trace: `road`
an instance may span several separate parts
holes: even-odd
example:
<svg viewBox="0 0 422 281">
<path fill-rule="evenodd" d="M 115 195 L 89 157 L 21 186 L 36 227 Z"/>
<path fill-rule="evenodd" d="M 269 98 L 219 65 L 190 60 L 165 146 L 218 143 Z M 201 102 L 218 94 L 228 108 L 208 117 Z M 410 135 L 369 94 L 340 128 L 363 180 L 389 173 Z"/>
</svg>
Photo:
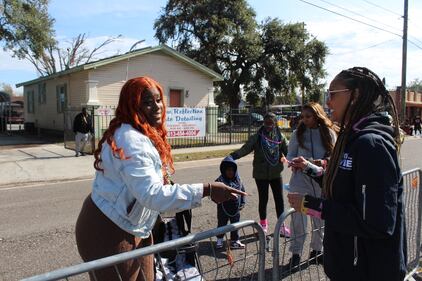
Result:
<svg viewBox="0 0 422 281">
<path fill-rule="evenodd" d="M 67 266 L 76 264 L 81 262 L 75 245 L 74 234 L 74 225 L 84 198 L 89 194 L 92 180 L 78 181 L 0 189 L 0 250 L 1 254 L 0 263 L 0 280 L 15 280 Z M 178 183 L 199 182 L 211 182 L 218 176 L 220 159 L 211 159 L 192 162 L 177 163 L 174 179 Z M 254 181 L 251 176 L 251 155 L 238 161 L 240 174 L 250 195 L 247 200 L 247 206 L 241 215 L 241 219 L 249 219 L 258 220 L 258 197 Z M 194 209 L 193 232 L 198 232 L 212 228 L 217 225 L 215 204 L 209 200 L 204 200 L 202 208 Z M 403 162 L 403 170 L 422 166 L 422 139 L 408 139 L 403 146 L 401 154 Z M 270 228 L 274 227 L 276 221 L 273 201 L 271 197 L 268 205 Z M 283 178 L 288 179 L 291 172 L 283 171 Z M 271 259 L 271 255 L 267 255 L 267 259 Z"/>
</svg>

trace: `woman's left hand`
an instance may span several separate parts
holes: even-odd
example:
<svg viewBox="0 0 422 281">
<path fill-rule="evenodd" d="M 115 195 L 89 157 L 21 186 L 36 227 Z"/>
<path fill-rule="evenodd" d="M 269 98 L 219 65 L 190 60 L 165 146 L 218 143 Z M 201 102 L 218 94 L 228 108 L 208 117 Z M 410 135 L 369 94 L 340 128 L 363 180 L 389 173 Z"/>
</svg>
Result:
<svg viewBox="0 0 422 281">
<path fill-rule="evenodd" d="M 302 204 L 304 196 L 302 194 L 296 193 L 288 193 L 287 196 L 289 202 L 292 208 L 294 208 L 296 211 L 301 212 Z"/>
</svg>

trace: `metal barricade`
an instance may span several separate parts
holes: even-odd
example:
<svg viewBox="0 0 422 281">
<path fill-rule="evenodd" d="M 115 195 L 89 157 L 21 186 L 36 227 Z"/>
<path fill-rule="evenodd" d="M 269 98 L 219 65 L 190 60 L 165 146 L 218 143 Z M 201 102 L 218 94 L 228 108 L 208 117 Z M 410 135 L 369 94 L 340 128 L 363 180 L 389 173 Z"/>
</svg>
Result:
<svg viewBox="0 0 422 281">
<path fill-rule="evenodd" d="M 190 235 L 180 238 L 124 253 L 49 272 L 47 273 L 23 279 L 23 281 L 33 281 L 68 280 L 74 276 L 76 280 L 88 280 L 88 274 L 96 281 L 95 271 L 101 269 L 113 267 L 118 276 L 119 280 L 124 280 L 118 270 L 118 265 L 126 261 L 132 260 L 141 257 L 154 254 L 157 264 L 161 266 L 166 263 L 161 256 L 161 253 L 175 249 L 178 256 L 183 254 L 183 246 L 190 245 L 197 242 L 196 259 L 198 272 L 196 276 L 192 276 L 178 280 L 252 280 L 265 281 L 265 260 L 266 240 L 265 235 L 261 227 L 254 221 L 248 220 Z M 222 252 L 215 249 L 213 240 L 218 235 L 226 235 L 235 230 L 240 230 L 241 241 L 247 246 L 243 249 L 235 250 L 230 250 L 227 244 L 227 250 Z M 182 271 L 185 277 L 186 273 Z M 169 280 L 164 278 L 161 280 Z"/>
<path fill-rule="evenodd" d="M 321 261 L 322 257 L 322 253 L 318 253 L 318 255 L 310 258 L 311 252 L 309 244 L 313 238 L 322 240 L 324 227 L 320 225 L 316 226 L 315 221 L 308 217 L 309 225 L 299 217 L 299 223 L 302 224 L 303 233 L 297 234 L 293 232 L 290 238 L 280 237 L 280 229 L 282 225 L 290 226 L 290 223 L 294 215 L 300 215 L 294 209 L 290 209 L 281 215 L 275 227 L 273 239 L 273 260 L 272 279 L 273 281 L 284 280 L 328 280 L 324 272 Z M 291 255 L 289 249 L 290 247 L 294 247 L 293 243 L 300 240 L 303 241 L 303 249 L 300 262 L 296 265 L 288 266 Z"/>
<path fill-rule="evenodd" d="M 314 237 L 320 233 L 323 233 L 323 226 L 315 227 L 314 222 L 308 218 L 311 222 L 310 226 L 304 224 L 305 233 L 298 235 L 293 235 L 289 238 L 280 237 L 280 227 L 284 224 L 289 226 L 293 215 L 296 213 L 294 209 L 290 209 L 281 215 L 275 227 L 272 250 L 273 260 L 272 281 L 287 280 L 328 280 L 321 265 L 317 258 L 308 259 L 310 251 L 306 251 L 305 249 L 310 249 L 310 237 Z M 417 273 L 419 268 L 422 248 L 421 241 L 422 219 L 422 192 L 420 191 L 422 187 L 422 170 L 419 168 L 403 172 L 403 179 L 404 191 L 403 195 L 407 237 L 407 265 L 408 273 L 405 280 L 416 280 L 412 277 Z M 301 255 L 301 260 L 298 266 L 292 267 L 282 267 L 288 263 L 291 256 L 289 249 L 296 238 L 305 240 L 303 253 L 308 252 L 308 255 L 304 254 Z"/>
<path fill-rule="evenodd" d="M 421 233 L 422 223 L 421 218 L 422 194 L 421 189 L 422 171 L 419 167 L 405 172 L 403 174 L 404 194 L 406 226 L 407 242 L 407 257 L 408 265 L 407 263 L 408 274 L 404 280 L 413 280 L 412 277 L 418 270 L 420 261 L 421 241 Z"/>
</svg>

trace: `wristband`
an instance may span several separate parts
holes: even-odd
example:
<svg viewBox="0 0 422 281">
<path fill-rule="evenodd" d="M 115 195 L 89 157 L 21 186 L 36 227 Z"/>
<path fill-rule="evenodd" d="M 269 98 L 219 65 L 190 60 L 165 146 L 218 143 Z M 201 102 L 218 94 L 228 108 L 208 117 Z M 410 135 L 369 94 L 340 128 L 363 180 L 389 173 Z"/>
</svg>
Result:
<svg viewBox="0 0 422 281">
<path fill-rule="evenodd" d="M 308 195 L 305 195 L 302 200 L 301 207 L 301 213 L 314 217 L 319 218 L 321 219 L 322 207 L 322 200 Z"/>
</svg>

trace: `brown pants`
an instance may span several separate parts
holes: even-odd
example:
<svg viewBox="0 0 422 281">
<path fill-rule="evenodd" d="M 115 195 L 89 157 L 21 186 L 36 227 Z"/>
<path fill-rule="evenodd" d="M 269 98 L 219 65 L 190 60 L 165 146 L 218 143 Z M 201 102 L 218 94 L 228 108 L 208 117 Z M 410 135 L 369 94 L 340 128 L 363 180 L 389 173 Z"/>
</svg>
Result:
<svg viewBox="0 0 422 281">
<path fill-rule="evenodd" d="M 148 246 L 152 244 L 152 234 L 150 237 L 143 239 L 136 237 L 122 230 L 103 214 L 93 202 L 90 195 L 85 200 L 83 204 L 82 209 L 77 220 L 75 232 L 76 236 L 76 241 L 79 253 L 83 260 L 86 262 Z M 129 260 L 114 267 L 109 267 L 98 270 L 90 274 L 90 279 L 95 280 L 93 276 L 95 274 L 96 280 L 101 281 L 112 281 L 116 280 L 131 281 L 149 281 L 154 280 L 154 263 L 153 254 L 135 259 Z"/>
</svg>

